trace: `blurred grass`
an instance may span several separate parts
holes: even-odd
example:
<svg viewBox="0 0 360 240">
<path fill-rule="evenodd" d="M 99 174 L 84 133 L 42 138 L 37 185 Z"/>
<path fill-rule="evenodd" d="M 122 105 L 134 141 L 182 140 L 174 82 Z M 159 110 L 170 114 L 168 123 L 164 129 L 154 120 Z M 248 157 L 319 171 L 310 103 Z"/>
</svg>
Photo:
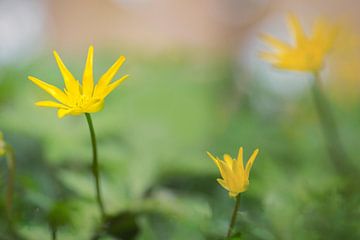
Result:
<svg viewBox="0 0 360 240">
<path fill-rule="evenodd" d="M 130 73 L 130 78 L 107 98 L 104 110 L 94 115 L 94 122 L 99 144 L 99 152 L 103 192 L 107 211 L 114 216 L 107 227 L 125 222 L 128 230 L 124 239 L 133 239 L 133 231 L 140 229 L 136 239 L 222 239 L 226 230 L 233 202 L 215 181 L 218 176 L 217 169 L 205 153 L 208 149 L 218 155 L 225 153 L 235 155 L 239 146 L 244 146 L 247 157 L 254 148 L 260 147 L 260 154 L 252 171 L 250 188 L 243 196 L 238 227 L 242 234 L 240 239 L 360 239 L 359 221 L 360 211 L 358 188 L 344 194 L 339 193 L 344 179 L 339 178 L 329 162 L 320 130 L 316 113 L 307 92 L 297 98 L 287 98 L 275 95 L 267 90 L 258 78 L 248 77 L 242 69 L 233 69 L 227 58 L 193 55 L 188 52 L 175 52 L 170 54 L 157 56 L 127 55 L 127 61 L 120 74 Z M 93 181 L 89 172 L 91 156 L 89 133 L 83 116 L 57 119 L 55 110 L 35 107 L 32 102 L 50 98 L 26 79 L 30 74 L 61 87 L 62 81 L 54 60 L 50 62 L 51 55 L 45 55 L 26 63 L 4 67 L 0 79 L 0 127 L 4 132 L 8 142 L 15 147 L 18 163 L 16 202 L 16 225 L 25 239 L 46 239 L 50 237 L 48 222 L 59 225 L 59 239 L 88 239 L 95 234 L 99 226 L 99 217 L 95 203 Z M 331 99 L 343 140 L 354 164 L 359 168 L 360 164 L 357 160 L 359 146 L 357 128 L 360 118 L 359 113 Z M 117 56 L 109 52 L 95 53 L 95 75 L 100 76 Z M 69 68 L 77 77 L 81 76 L 83 58 L 64 54 L 63 58 Z M 6 240 L 5 221 L 1 216 L 0 231 Z M 239 71 L 239 79 L 234 77 L 233 71 Z M 102 236 L 98 239 L 114 239 L 109 236 Z M 360 179 L 349 179 L 356 184 Z M 0 182 L 2 190 L 4 183 L 3 178 Z"/>
</svg>

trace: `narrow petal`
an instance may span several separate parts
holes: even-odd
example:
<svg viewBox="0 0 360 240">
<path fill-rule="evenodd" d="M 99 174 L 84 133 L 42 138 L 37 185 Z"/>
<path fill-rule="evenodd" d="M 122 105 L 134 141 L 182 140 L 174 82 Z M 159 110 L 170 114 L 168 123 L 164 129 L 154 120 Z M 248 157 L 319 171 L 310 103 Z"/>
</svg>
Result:
<svg viewBox="0 0 360 240">
<path fill-rule="evenodd" d="M 36 106 L 45 107 L 57 108 L 61 108 L 65 109 L 68 108 L 68 107 L 60 103 L 52 101 L 39 101 L 35 103 Z"/>
<path fill-rule="evenodd" d="M 69 102 L 67 97 L 66 94 L 56 87 L 50 84 L 44 82 L 34 77 L 30 76 L 29 75 L 28 79 L 55 98 L 55 99 L 64 104 L 67 105 L 68 103 Z"/>
<path fill-rule="evenodd" d="M 251 156 L 248 161 L 246 165 L 245 173 L 246 175 L 246 179 L 248 179 L 250 171 L 255 160 L 259 152 L 259 149 L 256 149 Z"/>
<path fill-rule="evenodd" d="M 315 22 L 315 23 L 313 27 L 313 33 L 312 40 L 323 49 L 324 53 L 330 50 L 333 46 L 335 40 L 339 30 L 336 26 L 331 26 L 321 19 L 320 19 Z"/>
<path fill-rule="evenodd" d="M 83 94 L 87 96 L 92 96 L 93 91 L 94 87 L 93 70 L 93 46 L 90 46 L 88 52 L 87 61 L 86 59 L 85 71 L 84 69 L 82 84 Z"/>
<path fill-rule="evenodd" d="M 84 108 L 85 112 L 90 113 L 94 113 L 99 111 L 103 109 L 104 103 L 104 101 L 99 99 L 95 101 L 93 102 L 95 103 L 93 103 L 85 109 Z"/>
<path fill-rule="evenodd" d="M 60 117 L 60 119 L 67 115 L 71 113 L 72 109 L 61 109 L 63 108 L 59 109 L 57 113 L 59 119 Z"/>
<path fill-rule="evenodd" d="M 233 170 L 233 171 L 235 175 L 238 179 L 242 179 L 244 177 L 245 173 L 243 162 L 243 149 L 241 146 L 239 149 L 238 156 L 236 161 L 234 161 Z"/>
<path fill-rule="evenodd" d="M 229 189 L 226 183 L 223 179 L 218 178 L 217 181 L 222 187 L 228 191 L 229 191 Z"/>
<path fill-rule="evenodd" d="M 125 58 L 126 57 L 122 56 L 108 69 L 108 71 L 103 74 L 96 86 L 94 95 L 97 96 L 100 94 L 103 94 L 103 92 L 117 72 L 125 60 Z"/>
<path fill-rule="evenodd" d="M 219 161 L 220 163 L 220 160 L 214 156 L 209 152 L 207 152 L 207 154 L 214 162 L 218 168 L 220 172 L 221 175 L 223 175 L 223 171 L 222 170 Z"/>
<path fill-rule="evenodd" d="M 265 42 L 278 50 L 285 51 L 286 51 L 292 48 L 291 47 L 289 44 L 285 43 L 278 39 L 273 37 L 273 36 L 266 34 L 261 34 L 261 39 Z"/>
<path fill-rule="evenodd" d="M 116 88 L 125 80 L 127 79 L 129 75 L 126 75 L 124 76 L 112 83 L 106 87 L 104 92 L 103 94 L 103 98 L 104 98 L 109 94 Z"/>
<path fill-rule="evenodd" d="M 219 167 L 222 178 L 226 181 L 229 188 L 231 189 L 235 184 L 233 175 L 234 175 L 230 167 L 223 161 L 218 161 L 220 167 Z"/>
<path fill-rule="evenodd" d="M 299 21 L 297 17 L 293 14 L 289 14 L 288 17 L 288 22 L 289 28 L 293 35 L 295 39 L 295 42 L 296 46 L 303 45 L 306 41 L 306 37 Z"/>
<path fill-rule="evenodd" d="M 225 163 L 229 166 L 230 169 L 232 169 L 233 161 L 232 157 L 230 155 L 226 154 L 224 154 L 224 157 L 223 155 Z"/>
<path fill-rule="evenodd" d="M 209 152 L 207 152 L 207 155 L 214 161 L 217 166 L 218 164 L 218 159 Z"/>
<path fill-rule="evenodd" d="M 237 161 L 237 166 L 238 168 L 243 170 L 244 169 L 243 160 L 243 147 L 240 147 L 239 149 Z"/>
<path fill-rule="evenodd" d="M 262 57 L 262 59 L 271 63 L 273 63 L 279 60 L 279 58 L 277 54 L 268 52 L 260 52 L 260 54 L 259 55 L 261 59 Z"/>
<path fill-rule="evenodd" d="M 239 193 L 240 192 L 234 192 L 230 191 L 229 194 L 230 197 L 235 198 L 236 198 Z"/>
<path fill-rule="evenodd" d="M 70 95 L 75 96 L 79 96 L 80 94 L 80 85 L 79 83 L 74 77 L 71 73 L 66 67 L 62 61 L 60 57 L 56 51 L 53 52 L 53 53 L 59 68 L 64 80 L 65 86 Z"/>
</svg>

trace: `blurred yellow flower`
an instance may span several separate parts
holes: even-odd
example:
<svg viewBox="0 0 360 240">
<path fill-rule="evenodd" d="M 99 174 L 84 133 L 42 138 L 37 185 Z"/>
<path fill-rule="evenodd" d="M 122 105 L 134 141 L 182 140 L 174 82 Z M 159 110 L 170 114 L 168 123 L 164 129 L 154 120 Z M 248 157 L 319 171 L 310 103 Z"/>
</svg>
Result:
<svg viewBox="0 0 360 240">
<path fill-rule="evenodd" d="M 263 59 L 270 62 L 276 67 L 281 69 L 312 72 L 319 71 L 323 67 L 325 58 L 333 46 L 335 40 L 337 29 L 323 21 L 318 20 L 313 27 L 312 36 L 308 37 L 303 30 L 297 17 L 292 14 L 289 14 L 288 19 L 289 30 L 291 31 L 295 41 L 295 45 L 293 46 L 267 34 L 263 34 L 262 37 L 263 41 L 272 46 L 275 50 L 275 52 L 261 52 L 260 55 Z"/>
<path fill-rule="evenodd" d="M 0 157 L 5 155 L 6 151 L 6 146 L 3 136 L 2 132 L 0 132 Z"/>
<path fill-rule="evenodd" d="M 223 179 L 218 178 L 217 180 L 220 185 L 228 191 L 231 197 L 236 197 L 240 193 L 246 191 L 249 184 L 249 177 L 250 171 L 260 149 L 256 149 L 252 154 L 248 161 L 244 170 L 243 157 L 243 149 L 244 148 L 240 147 L 237 160 L 232 158 L 229 154 L 224 154 L 224 160 L 220 160 L 219 158 L 213 156 L 211 153 L 207 152 L 208 156 L 214 161 L 218 168 Z"/>
<path fill-rule="evenodd" d="M 112 83 L 110 83 L 113 78 L 125 60 L 125 56 L 121 56 L 102 76 L 99 80 L 96 85 L 94 85 L 93 72 L 93 46 L 90 46 L 89 49 L 82 81 L 82 86 L 73 76 L 63 63 L 56 51 L 54 51 L 54 55 L 59 68 L 64 80 L 65 86 L 64 92 L 58 88 L 29 75 L 29 80 L 30 80 L 57 100 L 59 102 L 51 101 L 41 101 L 34 103 L 38 106 L 56 108 L 58 109 L 58 117 L 61 118 L 67 115 L 78 115 L 82 113 L 91 113 L 100 111 L 103 107 L 105 97 L 124 81 L 129 76 L 126 75 Z"/>
</svg>

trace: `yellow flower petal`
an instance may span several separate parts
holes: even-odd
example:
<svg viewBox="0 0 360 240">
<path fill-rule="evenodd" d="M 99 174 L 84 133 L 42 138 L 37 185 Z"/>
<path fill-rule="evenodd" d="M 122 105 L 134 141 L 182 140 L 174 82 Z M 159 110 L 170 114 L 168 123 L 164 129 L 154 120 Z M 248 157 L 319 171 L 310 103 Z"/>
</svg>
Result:
<svg viewBox="0 0 360 240">
<path fill-rule="evenodd" d="M 35 104 L 39 106 L 46 107 L 59 108 L 58 113 L 58 117 L 61 118 L 67 115 L 78 115 L 84 113 L 91 113 L 100 111 L 104 105 L 104 101 L 106 96 L 123 82 L 128 76 L 127 74 L 110 85 L 112 79 L 121 65 L 125 61 L 125 57 L 120 57 L 106 73 L 102 77 L 99 81 L 98 85 L 94 88 L 93 67 L 93 46 L 90 46 L 89 48 L 82 81 L 82 86 L 74 77 L 66 67 L 55 50 L 54 52 L 54 56 L 64 79 L 65 86 L 64 91 L 62 91 L 56 87 L 42 81 L 34 77 L 29 77 L 30 80 L 55 98 L 60 102 L 46 101 L 40 101 Z"/>
<path fill-rule="evenodd" d="M 125 80 L 127 79 L 129 75 L 126 75 L 124 76 L 112 83 L 106 87 L 104 92 L 103 95 L 105 97 L 109 94 L 117 87 Z"/>
<path fill-rule="evenodd" d="M 87 108 L 83 110 L 88 113 L 92 113 L 97 112 L 103 109 L 104 103 L 104 101 L 99 99 L 95 101 Z"/>
<path fill-rule="evenodd" d="M 57 113 L 59 119 L 60 117 L 60 119 L 67 115 L 71 113 L 73 111 L 70 109 L 61 109 L 63 108 L 59 109 Z"/>
<path fill-rule="evenodd" d="M 214 162 L 218 167 L 219 165 L 218 160 L 219 162 L 218 158 L 217 158 L 214 156 L 209 152 L 207 152 L 207 154 Z"/>
<path fill-rule="evenodd" d="M 29 75 L 28 79 L 55 98 L 55 99 L 64 104 L 68 104 L 68 99 L 64 92 L 61 91 L 61 90 L 54 86 L 44 82 L 34 77 L 30 76 Z"/>
<path fill-rule="evenodd" d="M 255 160 L 259 152 L 259 149 L 256 149 L 251 156 L 248 161 L 246 165 L 245 174 L 246 174 L 246 178 L 248 179 L 250 171 Z"/>
<path fill-rule="evenodd" d="M 44 107 L 59 108 L 64 108 L 64 109 L 68 108 L 68 107 L 60 103 L 59 103 L 52 101 L 39 101 L 34 104 L 37 106 Z"/>
<path fill-rule="evenodd" d="M 94 88 L 93 69 L 93 46 L 90 46 L 88 52 L 85 68 L 83 75 L 82 86 L 83 94 L 88 95 L 86 96 L 91 96 L 93 92 Z"/>
<path fill-rule="evenodd" d="M 243 159 L 243 147 L 240 147 L 239 150 L 237 160 L 237 165 L 238 167 L 236 169 L 238 168 L 244 170 Z"/>
<path fill-rule="evenodd" d="M 230 191 L 229 194 L 229 196 L 233 198 L 237 197 L 237 195 L 241 192 L 234 192 Z"/>
<path fill-rule="evenodd" d="M 114 77 L 118 70 L 124 62 L 126 57 L 122 56 L 108 69 L 109 70 L 105 73 L 104 73 L 95 87 L 94 97 L 99 97 L 103 95 L 105 89 L 111 81 L 113 77 Z"/>
<path fill-rule="evenodd" d="M 248 180 L 250 170 L 257 155 L 260 150 L 256 149 L 248 160 L 245 171 L 243 165 L 243 149 L 244 148 L 240 147 L 237 161 L 235 160 L 228 154 L 224 154 L 224 161 L 221 160 L 213 156 L 211 153 L 207 152 L 210 158 L 214 161 L 218 168 L 220 172 L 222 178 L 217 179 L 218 183 L 224 188 L 228 191 L 230 196 L 237 196 L 238 194 L 247 190 L 249 183 L 249 178 Z"/>
<path fill-rule="evenodd" d="M 222 177 L 227 183 L 230 188 L 234 185 L 233 182 L 233 176 L 231 168 L 223 161 L 219 160 L 218 162 L 220 167 L 220 172 Z"/>
<path fill-rule="evenodd" d="M 266 34 L 261 34 L 261 38 L 262 40 L 278 50 L 285 51 L 289 50 L 291 47 L 290 45 L 286 43 L 279 40 L 280 39 L 275 38 L 270 35 Z"/>
<path fill-rule="evenodd" d="M 53 51 L 53 53 L 59 68 L 64 80 L 65 86 L 68 93 L 72 96 L 79 96 L 80 94 L 80 85 L 79 83 L 74 77 L 71 73 L 66 67 L 62 61 L 60 57 L 56 51 Z"/>
<path fill-rule="evenodd" d="M 226 183 L 223 179 L 218 178 L 217 181 L 223 188 L 229 191 L 229 189 Z"/>
<path fill-rule="evenodd" d="M 287 18 L 290 31 L 291 31 L 295 41 L 294 46 L 288 45 L 279 40 L 268 35 L 262 35 L 262 40 L 271 45 L 275 50 L 273 53 L 269 52 L 261 52 L 260 57 L 266 61 L 270 62 L 274 66 L 280 69 L 311 72 L 320 70 L 324 64 L 326 55 L 328 54 L 333 45 L 336 34 L 336 29 L 321 21 L 316 23 L 313 28 L 313 34 L 311 37 L 307 37 L 295 15 L 289 14 L 288 18 Z"/>
<path fill-rule="evenodd" d="M 293 14 L 289 14 L 288 17 L 288 21 L 289 29 L 292 33 L 295 39 L 295 44 L 298 45 L 304 45 L 305 41 L 306 41 L 306 37 L 299 21 L 297 17 Z"/>
<path fill-rule="evenodd" d="M 330 51 L 333 46 L 335 40 L 338 33 L 338 28 L 329 26 L 325 21 L 321 20 L 317 20 L 314 25 L 313 30 L 313 41 L 317 43 L 321 49 L 321 52 L 325 52 Z"/>
<path fill-rule="evenodd" d="M 208 156 L 212 159 L 218 168 L 222 177 L 223 175 L 224 177 L 225 173 L 220 162 L 221 162 L 218 158 L 214 157 L 210 152 L 207 152 Z"/>
<path fill-rule="evenodd" d="M 244 171 L 243 158 L 243 149 L 241 146 L 239 149 L 238 156 L 236 161 L 232 161 L 234 162 L 233 169 L 235 175 L 238 176 L 244 176 L 244 173 L 245 169 Z"/>
<path fill-rule="evenodd" d="M 274 62 L 278 61 L 278 55 L 274 53 L 264 52 L 260 52 L 259 56 L 264 60 L 270 62 L 270 63 L 274 63 Z"/>
<path fill-rule="evenodd" d="M 230 169 L 232 169 L 233 161 L 232 157 L 230 155 L 226 154 L 225 153 L 223 157 L 226 164 Z"/>
</svg>

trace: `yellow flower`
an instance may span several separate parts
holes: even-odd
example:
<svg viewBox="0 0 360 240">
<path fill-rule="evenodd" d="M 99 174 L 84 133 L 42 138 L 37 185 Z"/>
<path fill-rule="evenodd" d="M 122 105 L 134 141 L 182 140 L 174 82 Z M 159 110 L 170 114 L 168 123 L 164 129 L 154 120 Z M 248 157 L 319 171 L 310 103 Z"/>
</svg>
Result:
<svg viewBox="0 0 360 240">
<path fill-rule="evenodd" d="M 257 149 L 253 152 L 251 156 L 247 162 L 245 169 L 243 163 L 243 149 L 244 148 L 240 147 L 237 160 L 233 159 L 230 155 L 224 153 L 224 160 L 220 160 L 219 158 L 213 156 L 211 153 L 207 152 L 208 156 L 213 159 L 219 170 L 222 177 L 222 179 L 217 179 L 218 183 L 229 192 L 230 197 L 236 197 L 240 193 L 246 191 L 249 184 L 249 177 L 250 171 L 255 160 L 257 155 L 258 155 L 259 149 Z"/>
<path fill-rule="evenodd" d="M 2 132 L 0 132 L 0 157 L 5 155 L 6 151 L 6 144 L 4 140 Z"/>
<path fill-rule="evenodd" d="M 89 46 L 88 54 L 82 80 L 82 85 L 73 76 L 63 63 L 56 51 L 54 51 L 54 55 L 59 68 L 64 80 L 65 86 L 64 92 L 58 88 L 29 75 L 29 80 L 30 80 L 57 100 L 57 102 L 53 101 L 41 101 L 34 103 L 38 106 L 56 108 L 58 109 L 58 117 L 61 118 L 67 115 L 78 115 L 82 113 L 92 113 L 100 111 L 103 107 L 105 97 L 124 81 L 129 76 L 126 75 L 112 83 L 110 83 L 113 78 L 125 60 L 125 56 L 121 56 L 102 76 L 99 80 L 96 85 L 94 85 L 93 72 L 93 47 Z"/>
<path fill-rule="evenodd" d="M 314 24 L 313 29 L 312 36 L 307 36 L 303 30 L 298 19 L 293 15 L 289 13 L 288 20 L 289 28 L 295 40 L 295 45 L 293 46 L 266 34 L 261 35 L 263 40 L 274 48 L 276 52 L 263 52 L 259 55 L 265 60 L 268 61 L 278 68 L 289 70 L 313 72 L 318 71 L 323 67 L 325 58 L 333 46 L 335 40 L 337 29 L 329 25 L 323 21 L 318 21 Z"/>
</svg>

